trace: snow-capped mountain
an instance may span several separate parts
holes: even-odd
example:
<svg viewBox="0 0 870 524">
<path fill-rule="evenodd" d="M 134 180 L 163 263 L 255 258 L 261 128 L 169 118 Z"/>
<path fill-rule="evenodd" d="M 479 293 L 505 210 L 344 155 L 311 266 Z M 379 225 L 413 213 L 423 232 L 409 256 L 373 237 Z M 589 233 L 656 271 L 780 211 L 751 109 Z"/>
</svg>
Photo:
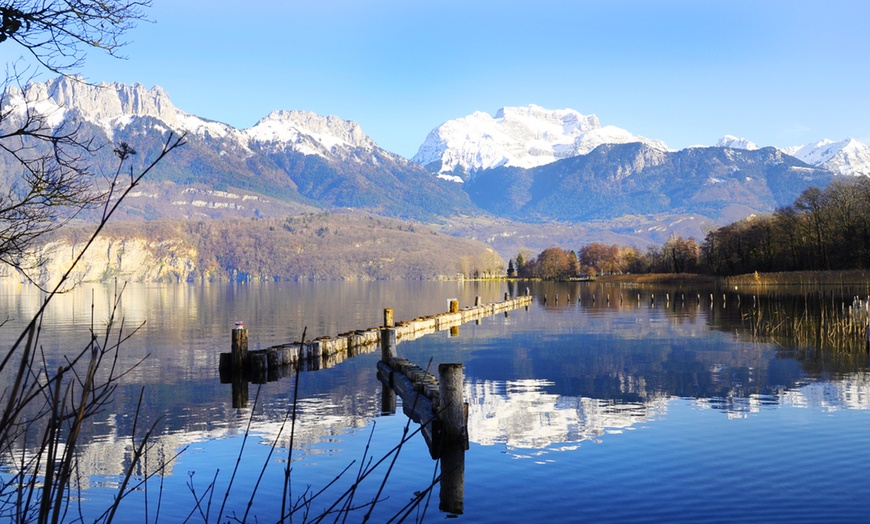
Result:
<svg viewBox="0 0 870 524">
<path fill-rule="evenodd" d="M 358 123 L 341 119 L 335 116 L 323 116 L 312 112 L 295 110 L 291 111 L 276 110 L 261 120 L 254 126 L 243 132 L 248 141 L 288 147 L 302 153 L 328 157 L 342 150 L 352 150 L 358 148 L 373 150 L 378 147 L 362 130 Z"/>
<path fill-rule="evenodd" d="M 557 160 L 585 154 L 602 144 L 616 144 L 640 142 L 657 149 L 668 150 L 663 142 L 638 136 L 615 126 L 601 126 L 596 115 L 583 115 L 573 109 L 551 110 L 534 105 L 523 107 L 505 107 L 499 110 L 494 117 L 484 112 L 476 112 L 470 115 L 446 122 L 432 131 L 412 159 L 443 178 L 462 181 L 479 170 L 500 167 L 514 167 L 531 168 L 551 163 Z"/>
<path fill-rule="evenodd" d="M 822 168 L 839 175 L 860 176 L 870 176 L 870 147 L 852 137 L 838 142 L 826 139 L 818 142 L 795 146 L 777 148 L 783 152 L 796 158 L 810 165 Z M 758 146 L 747 139 L 726 135 L 717 142 L 717 147 L 728 147 L 736 149 L 755 150 Z"/>
<path fill-rule="evenodd" d="M 228 125 L 202 119 L 184 112 L 175 107 L 164 90 L 158 86 L 148 89 L 137 83 L 130 85 L 115 83 L 89 84 L 77 78 L 60 77 L 43 82 L 35 82 L 27 85 L 23 92 L 16 87 L 9 88 L 3 101 L 19 113 L 28 110 L 44 116 L 47 124 L 55 127 L 74 115 L 101 128 L 111 140 L 116 130 L 124 127 L 137 117 L 151 116 L 169 125 L 177 132 L 185 132 L 201 136 L 207 134 L 214 136 L 238 135 L 238 131 Z"/>
<path fill-rule="evenodd" d="M 784 148 L 783 151 L 809 164 L 821 167 L 840 175 L 857 175 L 870 176 L 870 147 L 852 137 L 841 141 L 835 142 L 826 139 L 819 142 Z"/>
<path fill-rule="evenodd" d="M 726 147 L 736 149 L 755 150 L 759 149 L 759 146 L 753 142 L 746 139 L 737 137 L 732 135 L 725 135 L 716 144 L 717 147 Z"/>
<path fill-rule="evenodd" d="M 187 113 L 177 108 L 159 85 L 149 89 L 138 83 L 130 85 L 115 83 L 90 84 L 75 78 L 60 77 L 43 83 L 31 83 L 22 91 L 15 88 L 8 92 L 5 101 L 21 113 L 26 108 L 44 116 L 46 123 L 53 128 L 74 115 L 99 127 L 111 141 L 117 131 L 129 125 L 135 118 L 152 117 L 159 120 L 176 132 L 204 138 L 230 140 L 248 151 L 254 145 L 282 150 L 289 150 L 325 158 L 342 157 L 357 147 L 372 151 L 378 147 L 355 122 L 305 111 L 274 111 L 249 129 L 239 130 L 227 124 L 204 119 Z"/>
<path fill-rule="evenodd" d="M 274 111 L 244 131 L 187 113 L 174 106 L 164 89 L 114 83 L 94 85 L 72 78 L 60 78 L 41 83 L 32 83 L 23 89 L 10 88 L 3 94 L 0 127 L 8 130 L 27 117 L 37 117 L 46 127 L 77 126 L 85 137 L 94 137 L 97 143 L 129 143 L 139 153 L 129 160 L 131 170 L 140 169 L 157 154 L 170 131 L 186 135 L 186 145 L 156 167 L 125 208 L 131 217 L 156 217 L 213 218 L 225 216 L 257 217 L 298 212 L 302 208 L 335 207 L 363 209 L 385 215 L 419 219 L 453 211 L 467 212 L 474 207 L 461 189 L 437 179 L 417 164 L 377 146 L 355 122 L 304 111 Z M 94 169 L 107 173 L 114 171 L 116 161 L 111 148 L 102 148 L 92 161 Z M 13 175 L 0 169 L 0 185 L 4 183 L 4 174 Z"/>
</svg>

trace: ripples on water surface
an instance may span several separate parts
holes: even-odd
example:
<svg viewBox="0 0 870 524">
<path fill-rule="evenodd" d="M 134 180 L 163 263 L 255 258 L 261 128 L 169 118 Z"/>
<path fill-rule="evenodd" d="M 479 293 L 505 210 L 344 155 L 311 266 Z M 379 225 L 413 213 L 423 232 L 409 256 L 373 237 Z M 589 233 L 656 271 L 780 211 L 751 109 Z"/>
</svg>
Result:
<svg viewBox="0 0 870 524">
<path fill-rule="evenodd" d="M 866 356 L 844 358 L 754 339 L 745 333 L 737 306 L 696 300 L 696 290 L 633 288 L 587 284 L 529 286 L 536 300 L 532 307 L 461 326 L 458 337 L 441 332 L 398 346 L 399 354 L 418 363 L 464 362 L 470 441 L 465 464 L 464 519 L 469 522 L 590 521 L 672 522 L 863 521 L 870 490 L 865 471 L 870 463 L 870 403 Z M 193 504 L 189 484 L 201 491 L 218 474 L 221 495 L 232 471 L 251 409 L 232 409 L 230 386 L 218 383 L 218 353 L 229 350 L 229 331 L 238 319 L 247 323 L 252 349 L 297 339 L 307 325 L 309 338 L 380 325 L 383 307 L 394 307 L 397 320 L 443 311 L 451 297 L 468 306 L 478 294 L 487 302 L 500 300 L 508 287 L 503 283 L 314 283 L 253 285 L 129 285 L 120 308 L 127 326 L 146 324 L 122 351 L 126 365 L 150 355 L 117 392 L 114 413 L 104 413 L 90 430 L 82 461 L 92 469 L 84 507 L 103 507 L 128 454 L 130 418 L 141 385 L 146 386 L 147 417 L 164 416 L 156 443 L 166 457 L 188 445 L 164 482 L 162 521 L 173 522 L 186 516 Z M 368 354 L 346 360 L 333 368 L 301 373 L 298 426 L 293 449 L 293 486 L 298 495 L 306 486 L 323 487 L 352 460 L 382 455 L 398 442 L 407 420 L 402 416 L 380 416 L 381 386 L 374 374 L 378 355 Z M 294 382 L 289 378 L 263 385 L 229 507 L 242 512 L 263 462 L 269 464 L 253 507 L 261 522 L 276 519 L 290 439 L 285 430 L 272 457 L 266 457 L 290 405 Z M 72 340 L 86 341 L 93 295 L 97 328 L 103 327 L 114 286 L 84 286 L 52 304 L 43 341 L 49 360 L 59 358 Z M 403 450 L 391 474 L 376 520 L 397 511 L 417 491 L 426 488 L 437 471 L 419 434 Z M 32 289 L 6 283 L 0 301 L 11 321 L 2 330 L 6 344 L 41 300 Z M 126 502 L 124 517 L 135 523 L 143 520 L 141 497 Z M 436 486 L 425 520 L 442 521 Z M 372 498 L 379 484 L 364 484 L 356 500 Z"/>
</svg>

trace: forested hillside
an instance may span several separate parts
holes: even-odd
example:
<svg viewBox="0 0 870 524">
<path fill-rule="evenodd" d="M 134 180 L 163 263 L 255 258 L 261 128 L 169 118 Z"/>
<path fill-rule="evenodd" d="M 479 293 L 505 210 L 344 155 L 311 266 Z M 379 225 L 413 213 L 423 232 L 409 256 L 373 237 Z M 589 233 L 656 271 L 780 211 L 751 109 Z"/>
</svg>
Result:
<svg viewBox="0 0 870 524">
<path fill-rule="evenodd" d="M 465 278 L 504 273 L 506 265 L 496 252 L 481 242 L 449 236 L 418 224 L 356 213 L 330 213 L 322 212 L 275 219 L 234 219 L 191 221 L 181 220 L 157 220 L 141 223 L 120 222 L 111 225 L 101 237 L 101 244 L 91 249 L 76 281 L 105 280 L 111 278 L 135 281 L 261 280 L 424 279 Z M 56 234 L 40 254 L 49 260 L 35 277 L 45 279 L 58 274 L 80 248 L 88 230 L 84 228 L 66 228 Z"/>
</svg>

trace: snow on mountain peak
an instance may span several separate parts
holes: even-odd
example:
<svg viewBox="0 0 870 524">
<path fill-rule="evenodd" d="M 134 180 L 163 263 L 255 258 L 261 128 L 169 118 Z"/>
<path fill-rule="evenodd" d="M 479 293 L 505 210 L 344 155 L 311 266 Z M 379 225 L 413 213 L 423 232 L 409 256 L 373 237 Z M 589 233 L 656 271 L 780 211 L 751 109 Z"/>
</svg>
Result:
<svg viewBox="0 0 870 524">
<path fill-rule="evenodd" d="M 853 138 L 849 138 L 837 142 L 827 139 L 812 143 L 796 146 L 777 148 L 782 152 L 798 159 L 810 165 L 822 168 L 839 175 L 859 175 L 870 176 L 870 147 Z M 756 144 L 748 140 L 730 135 L 726 135 L 716 143 L 718 147 L 753 150 L 758 149 Z"/>
<path fill-rule="evenodd" d="M 658 149 L 667 150 L 663 142 L 634 135 L 623 129 L 612 126 L 602 127 L 596 115 L 584 115 L 572 109 L 552 110 L 535 105 L 523 107 L 503 107 L 493 116 L 480 112 L 446 122 L 431 132 L 412 160 L 425 166 L 437 165 L 439 174 L 445 177 L 454 173 L 473 174 L 476 170 L 505 166 L 528 168 L 544 165 L 560 159 L 585 154 L 603 143 L 643 142 Z"/>
<path fill-rule="evenodd" d="M 10 87 L 3 101 L 19 115 L 26 111 L 33 111 L 43 116 L 47 125 L 55 128 L 72 114 L 101 128 L 111 141 L 116 129 L 123 128 L 138 117 L 152 117 L 161 121 L 176 132 L 216 138 L 224 138 L 237 142 L 242 148 L 248 148 L 251 142 L 267 143 L 274 147 L 288 148 L 306 154 L 314 154 L 328 158 L 339 152 L 359 148 L 371 150 L 377 147 L 355 122 L 343 120 L 334 116 L 323 116 L 305 111 L 274 111 L 247 130 L 241 131 L 222 123 L 203 119 L 177 109 L 162 88 L 158 86 L 148 89 L 137 83 L 130 85 L 116 83 L 90 84 L 79 78 L 60 77 L 42 83 L 34 82 L 25 87 L 23 92 L 18 88 Z"/>
<path fill-rule="evenodd" d="M 201 119 L 183 112 L 175 107 L 164 90 L 158 86 L 148 89 L 140 84 L 102 83 L 95 85 L 76 77 L 59 77 L 45 82 L 35 82 L 27 85 L 22 92 L 14 87 L 7 90 L 7 100 L 19 111 L 29 109 L 45 116 L 48 125 L 56 127 L 73 111 L 81 118 L 102 128 L 111 140 L 115 128 L 122 127 L 131 121 L 131 117 L 149 116 L 161 120 L 177 131 L 203 134 L 207 131 L 216 136 L 221 136 L 231 132 L 230 126 Z"/>
<path fill-rule="evenodd" d="M 251 141 L 282 144 L 305 154 L 315 154 L 323 156 L 327 152 L 335 152 L 336 148 L 345 149 L 365 148 L 371 150 L 378 146 L 365 134 L 357 123 L 334 116 L 323 116 L 312 112 L 295 110 L 276 110 L 261 120 L 254 126 L 246 130 L 245 134 Z"/>
<path fill-rule="evenodd" d="M 826 139 L 813 143 L 797 146 L 782 148 L 785 153 L 791 155 L 808 164 L 821 167 L 840 175 L 857 175 L 870 176 L 870 147 L 853 138 L 847 138 L 841 141 L 836 142 Z"/>
<path fill-rule="evenodd" d="M 732 135 L 725 135 L 716 144 L 717 147 L 726 147 L 735 149 L 754 150 L 759 149 L 759 146 L 753 142 L 746 139 L 737 137 Z"/>
</svg>

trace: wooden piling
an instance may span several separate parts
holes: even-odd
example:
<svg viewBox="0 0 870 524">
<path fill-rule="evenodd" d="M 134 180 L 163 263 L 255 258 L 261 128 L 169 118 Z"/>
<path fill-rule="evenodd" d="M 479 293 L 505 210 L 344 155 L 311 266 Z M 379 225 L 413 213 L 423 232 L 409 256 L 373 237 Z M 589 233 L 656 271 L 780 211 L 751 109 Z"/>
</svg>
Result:
<svg viewBox="0 0 870 524">
<path fill-rule="evenodd" d="M 463 398 L 463 365 L 459 363 L 439 363 L 440 405 L 439 418 L 442 424 L 443 432 L 443 440 L 448 443 L 462 443 L 467 450 L 466 408 Z"/>
<path fill-rule="evenodd" d="M 267 365 L 267 378 L 269 382 L 274 382 L 281 378 L 280 372 L 281 370 L 281 355 L 279 351 L 273 350 L 266 351 Z"/>
<path fill-rule="evenodd" d="M 397 344 L 396 328 L 383 328 L 381 331 L 381 341 L 382 361 L 386 364 L 390 365 L 393 359 L 397 357 L 396 343 Z"/>
<path fill-rule="evenodd" d="M 481 298 L 480 296 L 476 296 L 475 298 L 474 305 L 475 307 L 479 307 L 481 304 Z"/>
<path fill-rule="evenodd" d="M 392 385 L 388 379 L 386 382 L 382 383 L 381 408 L 381 415 L 395 414 L 396 412 L 397 403 L 396 399 L 397 397 Z"/>
<path fill-rule="evenodd" d="M 233 409 L 242 409 L 248 407 L 249 393 L 248 380 L 239 373 L 234 373 L 231 381 L 232 405 Z"/>
<path fill-rule="evenodd" d="M 266 384 L 268 377 L 268 367 L 267 356 L 264 351 L 256 351 L 248 353 L 248 364 L 250 368 L 250 374 L 251 382 L 258 384 Z"/>
<path fill-rule="evenodd" d="M 458 515 L 464 512 L 464 483 L 465 461 L 465 448 L 459 443 L 447 443 L 442 445 L 440 456 L 441 464 L 440 498 L 438 507 L 441 511 Z"/>
<path fill-rule="evenodd" d="M 231 339 L 231 352 L 232 356 L 231 359 L 233 372 L 243 372 L 247 361 L 248 349 L 248 334 L 246 329 L 238 326 L 232 330 Z"/>
<path fill-rule="evenodd" d="M 390 328 L 395 327 L 394 318 L 394 313 L 392 308 L 384 308 L 384 327 Z"/>
<path fill-rule="evenodd" d="M 449 312 L 452 313 L 458 313 L 459 311 L 459 303 L 458 299 L 450 299 L 449 304 Z"/>
<path fill-rule="evenodd" d="M 230 383 L 233 375 L 238 374 L 233 372 L 232 359 L 232 353 L 220 353 L 219 358 L 219 372 L 220 382 L 223 384 Z"/>
</svg>

